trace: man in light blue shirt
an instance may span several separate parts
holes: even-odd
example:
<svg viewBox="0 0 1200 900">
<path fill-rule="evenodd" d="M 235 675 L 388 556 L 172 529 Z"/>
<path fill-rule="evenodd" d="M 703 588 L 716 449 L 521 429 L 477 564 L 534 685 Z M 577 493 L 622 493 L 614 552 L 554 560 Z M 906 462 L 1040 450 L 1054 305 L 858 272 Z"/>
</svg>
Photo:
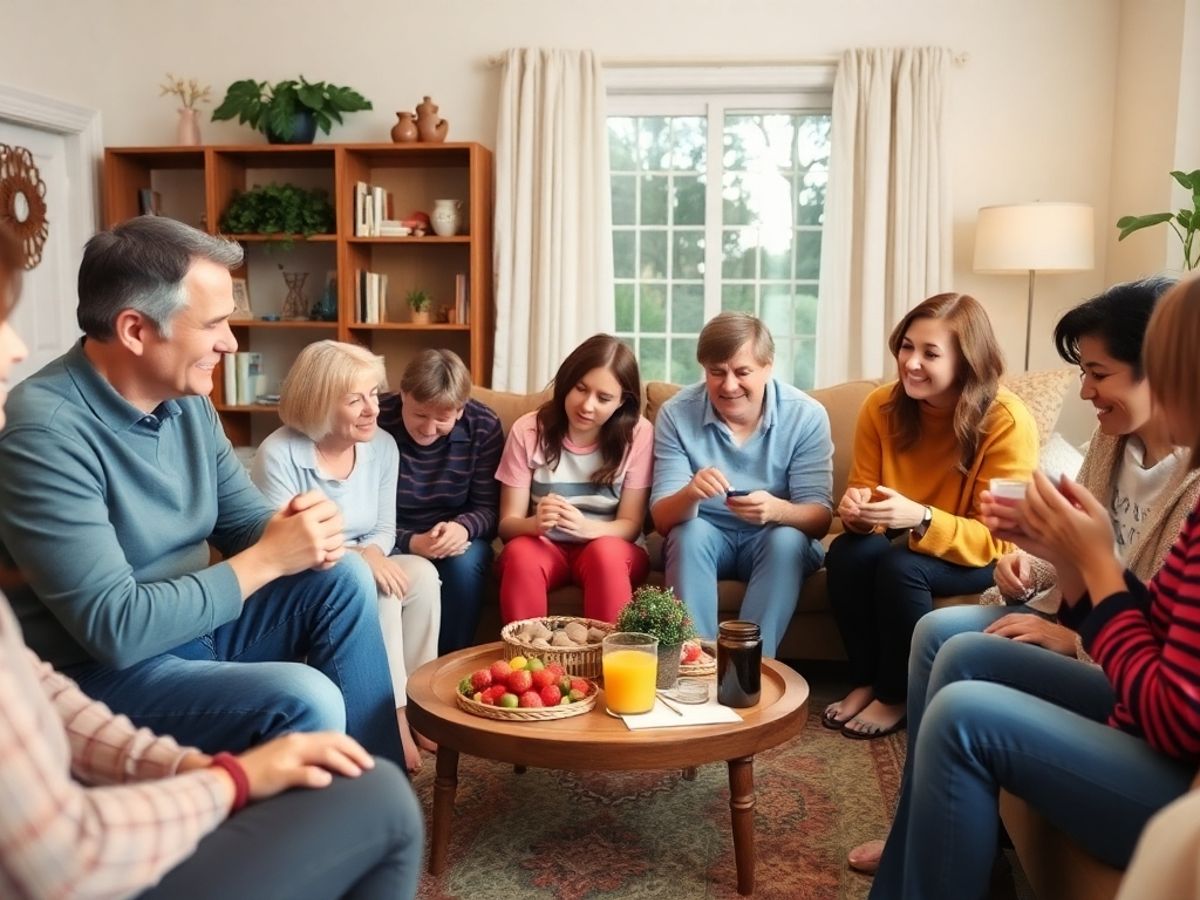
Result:
<svg viewBox="0 0 1200 900">
<path fill-rule="evenodd" d="M 718 624 L 717 579 L 733 577 L 748 583 L 740 617 L 761 625 L 764 654 L 774 656 L 795 609 L 805 576 L 820 566 L 824 553 L 819 540 L 827 533 L 832 519 L 832 442 L 828 416 L 822 406 L 800 390 L 773 379 L 774 342 L 763 322 L 748 314 L 726 312 L 715 317 L 701 330 L 696 353 L 705 374 L 704 382 L 686 387 L 664 404 L 656 420 L 654 478 L 650 510 L 657 529 L 666 536 L 666 581 L 685 603 L 702 638 L 715 638 Z"/>
<path fill-rule="evenodd" d="M 0 436 L 0 562 L 24 582 L 8 592 L 30 647 L 88 692 L 137 723 L 208 751 L 239 750 L 291 730 L 345 730 L 373 753 L 402 761 L 391 686 L 371 575 L 355 553 L 343 560 L 342 518 L 334 502 L 315 492 L 295 496 L 278 511 L 267 504 L 235 456 L 208 397 L 220 355 L 238 349 L 227 320 L 234 309 L 230 270 L 243 260 L 240 247 L 166 218 L 145 216 L 96 235 L 88 242 L 80 269 L 78 318 L 85 339 L 12 390 L 7 427 Z M 226 558 L 210 565 L 210 544 Z"/>
</svg>

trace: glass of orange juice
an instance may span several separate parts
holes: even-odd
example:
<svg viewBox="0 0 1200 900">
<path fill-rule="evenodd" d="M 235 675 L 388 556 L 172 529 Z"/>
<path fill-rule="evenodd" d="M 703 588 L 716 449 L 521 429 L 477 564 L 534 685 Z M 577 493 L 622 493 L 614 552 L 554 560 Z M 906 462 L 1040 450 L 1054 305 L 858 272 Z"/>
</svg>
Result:
<svg viewBox="0 0 1200 900">
<path fill-rule="evenodd" d="M 615 715 L 648 713 L 655 705 L 657 666 L 657 638 L 646 634 L 631 632 L 616 632 L 605 637 L 602 644 L 602 666 L 607 709 Z"/>
</svg>

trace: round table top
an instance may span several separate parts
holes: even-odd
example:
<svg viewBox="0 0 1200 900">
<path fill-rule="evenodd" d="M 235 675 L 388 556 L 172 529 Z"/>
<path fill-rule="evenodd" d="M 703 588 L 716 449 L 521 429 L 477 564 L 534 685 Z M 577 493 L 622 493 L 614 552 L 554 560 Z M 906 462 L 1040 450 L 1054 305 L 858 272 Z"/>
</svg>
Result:
<svg viewBox="0 0 1200 900">
<path fill-rule="evenodd" d="M 431 740 L 462 753 L 514 764 L 548 768 L 600 770 L 630 770 L 689 767 L 717 761 L 748 757 L 782 743 L 800 731 L 806 718 L 809 693 L 807 682 L 789 667 L 768 658 L 762 661 L 762 697 L 756 706 L 737 710 L 741 723 L 653 728 L 634 731 L 605 711 L 603 691 L 591 712 L 563 719 L 544 721 L 501 721 L 471 714 L 457 707 L 454 695 L 460 679 L 504 656 L 504 645 L 498 642 L 455 652 L 429 662 L 408 677 L 408 722 Z"/>
</svg>

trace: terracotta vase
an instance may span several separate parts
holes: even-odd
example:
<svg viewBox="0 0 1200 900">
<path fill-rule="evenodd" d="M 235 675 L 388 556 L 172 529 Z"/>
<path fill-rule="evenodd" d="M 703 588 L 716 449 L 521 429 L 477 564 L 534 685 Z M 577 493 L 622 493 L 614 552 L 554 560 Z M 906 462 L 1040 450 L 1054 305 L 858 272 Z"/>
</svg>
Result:
<svg viewBox="0 0 1200 900">
<path fill-rule="evenodd" d="M 397 112 L 398 122 L 391 128 L 391 138 L 393 142 L 400 143 L 416 142 L 419 137 L 418 127 L 411 112 Z"/>
<path fill-rule="evenodd" d="M 448 122 L 438 117 L 438 106 L 432 102 L 430 96 L 425 96 L 422 103 L 416 107 L 417 117 L 416 123 L 421 141 L 431 143 L 445 141 L 448 129 Z"/>
<path fill-rule="evenodd" d="M 200 146 L 202 142 L 197 115 L 197 110 L 185 107 L 179 109 L 179 118 L 177 123 L 176 144 L 180 146 Z"/>
</svg>

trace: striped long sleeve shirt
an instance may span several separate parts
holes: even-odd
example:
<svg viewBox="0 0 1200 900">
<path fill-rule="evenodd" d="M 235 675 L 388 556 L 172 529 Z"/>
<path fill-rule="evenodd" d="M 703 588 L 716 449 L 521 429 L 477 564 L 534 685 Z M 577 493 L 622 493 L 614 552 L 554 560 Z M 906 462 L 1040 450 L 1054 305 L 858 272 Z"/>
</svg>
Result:
<svg viewBox="0 0 1200 900">
<path fill-rule="evenodd" d="M 158 737 L 83 694 L 74 683 L 25 648 L 18 625 L 6 601 L 0 595 L 0 898 L 128 897 L 147 889 L 194 851 L 199 841 L 227 817 L 233 800 L 231 785 L 210 768 L 174 775 L 188 752 L 169 737 Z"/>
<path fill-rule="evenodd" d="M 1194 509 L 1162 566 L 1147 586 L 1129 572 L 1124 573 L 1128 590 L 1109 596 L 1094 607 L 1086 596 L 1070 609 L 1064 605 L 1059 613 L 1063 623 L 1079 631 L 1089 654 L 1101 665 L 1114 688 L 1116 701 L 1108 724 L 1144 738 L 1153 747 L 1166 755 L 1193 763 L 1200 761 L 1200 514 Z"/>
<path fill-rule="evenodd" d="M 382 398 L 378 424 L 395 438 L 400 456 L 396 503 L 397 530 L 396 551 L 408 554 L 412 537 L 427 531 L 439 522 L 454 521 L 465 527 L 470 539 L 494 540 L 498 523 L 499 487 L 495 474 L 505 443 L 501 421 L 489 407 L 473 399 L 469 400 L 450 434 L 424 447 L 411 439 L 403 423 L 401 395 L 397 393 Z"/>
</svg>

